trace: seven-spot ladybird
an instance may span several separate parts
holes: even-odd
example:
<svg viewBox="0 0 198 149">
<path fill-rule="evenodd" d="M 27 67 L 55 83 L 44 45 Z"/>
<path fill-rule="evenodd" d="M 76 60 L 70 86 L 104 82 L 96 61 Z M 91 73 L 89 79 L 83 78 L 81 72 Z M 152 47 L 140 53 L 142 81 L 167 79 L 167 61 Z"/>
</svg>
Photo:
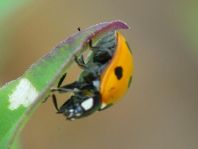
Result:
<svg viewBox="0 0 198 149">
<path fill-rule="evenodd" d="M 52 96 L 54 105 L 58 112 L 59 113 L 63 113 L 67 119 L 72 120 L 84 117 L 90 115 L 96 111 L 100 111 L 105 109 L 109 107 L 119 100 L 125 93 L 130 85 L 133 73 L 134 66 L 133 61 L 133 56 L 125 39 L 120 32 L 113 31 L 106 34 L 93 46 L 90 40 L 89 45 L 93 53 L 89 56 L 85 62 L 83 55 L 79 56 L 75 56 L 75 61 L 83 70 L 78 80 L 70 84 L 65 85 L 61 86 L 66 74 L 61 78 L 58 84 L 57 88 L 52 89 L 52 92 L 57 91 L 61 93 L 69 92 L 73 93 L 69 99 L 59 108 L 57 104 L 56 96 L 53 94 Z"/>
</svg>

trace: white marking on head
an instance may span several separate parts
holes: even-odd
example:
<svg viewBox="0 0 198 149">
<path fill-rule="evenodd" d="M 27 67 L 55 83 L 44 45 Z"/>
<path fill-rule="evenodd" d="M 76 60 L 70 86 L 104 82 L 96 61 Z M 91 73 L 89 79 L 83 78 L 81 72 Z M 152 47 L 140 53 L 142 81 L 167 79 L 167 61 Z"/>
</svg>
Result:
<svg viewBox="0 0 198 149">
<path fill-rule="evenodd" d="M 14 110 L 18 108 L 19 106 L 24 105 L 22 106 L 27 107 L 33 103 L 36 99 L 38 95 L 38 93 L 35 88 L 28 79 L 23 78 L 23 79 L 20 80 L 18 85 L 17 85 L 15 89 L 11 95 L 9 95 L 9 101 L 10 103 L 9 108 L 10 110 Z"/>
<path fill-rule="evenodd" d="M 95 80 L 94 82 L 93 80 L 93 84 L 98 90 L 99 88 L 100 82 L 98 81 L 100 80 Z"/>
<path fill-rule="evenodd" d="M 81 103 L 81 107 L 82 106 L 84 110 L 88 110 L 92 108 L 93 106 L 93 98 L 88 98 L 88 99 Z"/>
<path fill-rule="evenodd" d="M 75 109 L 70 109 L 69 111 L 71 114 L 74 110 Z"/>
</svg>

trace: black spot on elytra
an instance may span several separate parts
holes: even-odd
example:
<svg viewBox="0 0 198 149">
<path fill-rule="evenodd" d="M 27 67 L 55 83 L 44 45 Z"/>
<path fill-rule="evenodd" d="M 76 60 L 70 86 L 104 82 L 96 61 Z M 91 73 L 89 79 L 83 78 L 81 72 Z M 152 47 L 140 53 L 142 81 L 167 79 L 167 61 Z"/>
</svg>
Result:
<svg viewBox="0 0 198 149">
<path fill-rule="evenodd" d="M 119 81 L 122 77 L 123 73 L 123 68 L 121 66 L 117 66 L 114 70 L 116 76 Z"/>
</svg>

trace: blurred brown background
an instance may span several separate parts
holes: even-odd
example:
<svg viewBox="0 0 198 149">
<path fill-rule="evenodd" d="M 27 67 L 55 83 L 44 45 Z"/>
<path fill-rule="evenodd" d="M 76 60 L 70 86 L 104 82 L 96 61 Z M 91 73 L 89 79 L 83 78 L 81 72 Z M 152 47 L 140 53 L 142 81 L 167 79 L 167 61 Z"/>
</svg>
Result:
<svg viewBox="0 0 198 149">
<path fill-rule="evenodd" d="M 168 0 L 141 0 L 102 0 L 98 1 L 88 0 L 81 1 L 63 0 L 34 0 L 20 9 L 11 16 L 9 20 L 1 24 L 1 28 L 5 33 L 4 39 L 6 39 L 0 46 L 3 51 L 0 57 L 2 65 L 0 80 L 1 85 L 20 76 L 26 69 L 40 57 L 45 54 L 60 41 L 69 36 L 77 30 L 76 28 L 80 26 L 82 29 L 97 23 L 115 19 L 120 19 L 126 22 L 131 26 L 131 30 L 126 31 L 122 31 L 126 37 L 133 51 L 135 59 L 135 72 L 132 85 L 128 93 L 121 102 L 106 111 L 98 113 L 87 118 L 70 122 L 65 120 L 62 115 L 57 115 L 55 110 L 50 100 L 40 106 L 26 126 L 22 134 L 22 144 L 24 149 L 52 149 L 56 148 L 85 149 L 173 149 L 198 149 L 198 96 L 197 92 L 198 86 L 198 62 L 197 58 L 191 51 L 192 47 L 186 41 L 180 27 L 181 23 L 180 17 L 178 14 L 178 4 L 182 5 L 182 1 Z M 66 96 L 61 94 L 59 103 L 64 102 Z M 71 74 L 67 80 L 73 79 Z"/>
</svg>

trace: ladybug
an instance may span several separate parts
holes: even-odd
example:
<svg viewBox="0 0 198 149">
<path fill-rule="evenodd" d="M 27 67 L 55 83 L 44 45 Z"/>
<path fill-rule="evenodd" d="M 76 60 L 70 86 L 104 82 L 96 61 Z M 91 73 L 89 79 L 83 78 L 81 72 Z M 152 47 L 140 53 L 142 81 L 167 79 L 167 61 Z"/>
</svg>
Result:
<svg viewBox="0 0 198 149">
<path fill-rule="evenodd" d="M 55 94 L 52 94 L 53 103 L 58 113 L 64 114 L 68 120 L 73 120 L 85 117 L 97 111 L 103 110 L 111 106 L 118 101 L 125 93 L 129 87 L 131 83 L 133 72 L 134 67 L 133 60 L 133 56 L 131 51 L 125 39 L 121 33 L 116 31 L 107 32 L 93 47 L 91 39 L 89 43 L 89 46 L 92 51 L 90 55 L 85 62 L 83 55 L 77 56 L 74 58 L 76 62 L 82 69 L 79 79 L 70 84 L 65 85 L 61 85 L 63 81 L 66 76 L 66 74 L 63 75 L 58 84 L 57 88 L 53 88 L 51 91 L 53 92 L 58 91 L 59 93 L 63 93 L 72 92 L 72 94 L 68 100 L 59 108 L 57 104 L 57 100 Z"/>
</svg>

